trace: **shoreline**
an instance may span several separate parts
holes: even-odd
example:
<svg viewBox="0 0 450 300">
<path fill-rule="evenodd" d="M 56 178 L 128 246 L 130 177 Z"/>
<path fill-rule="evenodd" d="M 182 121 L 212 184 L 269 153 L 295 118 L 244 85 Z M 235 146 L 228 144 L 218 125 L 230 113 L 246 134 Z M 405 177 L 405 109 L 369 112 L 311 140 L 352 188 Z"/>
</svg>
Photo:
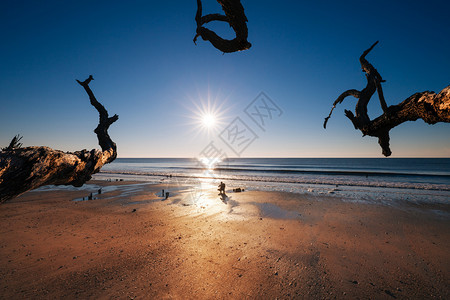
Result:
<svg viewBox="0 0 450 300">
<path fill-rule="evenodd" d="M 88 195 L 88 190 L 31 191 L 0 206 L 2 236 L 0 248 L 0 298 L 177 298 L 316 298 L 449 298 L 450 266 L 450 206 L 446 204 L 427 204 L 401 203 L 400 207 L 351 202 L 332 197 L 272 191 L 247 191 L 234 194 L 228 186 L 226 192 L 228 198 L 220 199 L 214 185 L 194 202 L 195 189 L 185 186 L 172 186 L 169 198 L 162 202 L 161 190 L 168 185 L 125 181 L 119 182 L 92 181 L 88 183 L 103 187 L 103 193 L 94 201 L 70 201 Z"/>
<path fill-rule="evenodd" d="M 251 179 L 247 176 L 243 177 L 234 177 L 218 175 L 214 177 L 207 175 L 198 176 L 198 174 L 184 175 L 176 173 L 173 178 L 207 180 L 211 179 L 237 182 L 256 183 L 289 184 L 314 185 L 338 185 L 351 187 L 374 188 L 390 188 L 414 190 L 418 190 L 441 191 L 446 192 L 450 191 L 450 186 L 447 184 L 422 184 L 422 186 L 404 185 L 406 183 L 392 183 L 388 185 L 386 182 L 381 182 L 375 181 L 371 184 L 364 182 L 355 181 L 351 182 L 347 180 L 335 181 L 308 180 L 300 181 L 297 179 L 287 179 L 287 178 L 275 180 L 270 176 L 266 177 L 256 176 Z M 118 171 L 105 171 L 93 175 L 94 180 L 103 180 L 106 178 L 121 178 L 125 180 L 151 182 L 156 182 L 170 174 L 171 173 L 159 173 L 161 174 Z M 448 175 L 424 175 L 431 177 L 439 177 L 448 178 Z M 402 174 L 396 174 L 392 173 L 391 176 L 402 176 Z M 372 178 L 378 176 L 370 176 Z M 325 175 L 331 175 L 329 173 Z M 423 176 L 418 174 L 417 176 Z"/>
<path fill-rule="evenodd" d="M 248 181 L 235 179 L 229 180 L 225 178 L 202 178 L 186 176 L 180 178 L 175 175 L 173 179 L 166 176 L 140 176 L 116 173 L 99 173 L 94 176 L 94 181 L 115 180 L 135 181 L 144 183 L 163 184 L 174 184 L 187 186 L 200 185 L 206 183 L 209 189 L 213 188 L 211 182 L 221 180 L 225 181 L 234 186 L 239 187 L 246 187 L 246 190 L 288 192 L 309 195 L 313 197 L 330 197 L 358 203 L 369 203 L 401 207 L 409 204 L 414 205 L 438 204 L 449 205 L 450 194 L 450 190 L 414 188 L 414 189 L 403 187 L 367 186 L 342 184 L 341 185 L 329 184 L 314 184 L 277 182 L 257 181 Z"/>
</svg>

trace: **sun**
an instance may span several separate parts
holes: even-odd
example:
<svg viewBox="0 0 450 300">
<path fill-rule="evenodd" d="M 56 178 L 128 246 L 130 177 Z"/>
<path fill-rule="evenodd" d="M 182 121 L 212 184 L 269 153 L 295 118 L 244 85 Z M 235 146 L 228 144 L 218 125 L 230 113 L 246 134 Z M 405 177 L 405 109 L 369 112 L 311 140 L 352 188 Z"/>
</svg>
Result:
<svg viewBox="0 0 450 300">
<path fill-rule="evenodd" d="M 203 126 L 208 129 L 209 129 L 213 128 L 216 124 L 217 118 L 214 114 L 210 113 L 206 113 L 201 117 L 201 121 L 202 125 Z"/>
<path fill-rule="evenodd" d="M 226 115 L 230 108 L 226 98 L 218 99 L 220 98 L 211 99 L 210 95 L 207 97 L 199 97 L 194 100 L 192 99 L 189 107 L 187 108 L 191 115 L 187 116 L 191 121 L 189 123 L 192 127 L 192 131 L 197 135 L 205 135 L 209 137 L 218 133 L 225 124 Z"/>
<path fill-rule="evenodd" d="M 188 120 L 186 128 L 190 137 L 195 140 L 199 136 L 203 138 L 212 138 L 217 137 L 226 125 L 229 118 L 228 113 L 233 109 L 234 105 L 230 103 L 230 95 L 224 95 L 219 91 L 213 94 L 208 86 L 208 88 L 191 95 L 186 95 L 190 101 L 186 101 L 181 103 L 187 111 L 184 117 Z"/>
</svg>

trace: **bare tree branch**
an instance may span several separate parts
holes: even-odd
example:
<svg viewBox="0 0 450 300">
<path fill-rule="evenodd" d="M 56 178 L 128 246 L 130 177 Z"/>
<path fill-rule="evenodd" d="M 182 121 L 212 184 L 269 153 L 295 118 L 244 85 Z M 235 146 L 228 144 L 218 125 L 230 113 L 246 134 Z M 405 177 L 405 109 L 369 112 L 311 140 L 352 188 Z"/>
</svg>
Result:
<svg viewBox="0 0 450 300">
<path fill-rule="evenodd" d="M 0 153 L 0 203 L 13 198 L 27 191 L 46 185 L 72 185 L 77 187 L 81 186 L 87 181 L 91 179 L 91 175 L 97 173 L 104 164 L 112 162 L 116 158 L 117 154 L 116 144 L 111 139 L 107 131 L 110 125 L 118 119 L 118 116 L 109 117 L 108 113 L 102 104 L 98 102 L 88 84 L 94 79 L 90 76 L 84 82 L 76 81 L 83 86 L 89 97 L 92 105 L 96 108 L 99 113 L 99 124 L 94 131 L 97 135 L 102 151 L 94 149 L 90 151 L 84 150 L 78 151 L 73 153 L 56 150 L 43 146 L 39 147 L 28 147 L 24 148 L 14 147 L 8 147 L 3 149 Z"/>
<path fill-rule="evenodd" d="M 22 138 L 23 137 L 19 135 L 15 135 L 17 136 L 14 136 L 9 145 L 10 146 L 1 149 L 2 151 L 6 151 L 11 150 L 15 148 L 20 148 L 22 146 L 22 142 L 21 144 L 20 141 Z"/>
<path fill-rule="evenodd" d="M 213 46 L 225 53 L 229 53 L 248 49 L 252 46 L 247 40 L 248 36 L 247 19 L 245 15 L 243 7 L 239 0 L 217 0 L 225 13 L 225 15 L 215 14 L 209 14 L 205 16 L 202 16 L 202 4 L 201 0 L 197 0 L 197 11 L 195 19 L 197 24 L 196 34 L 193 41 L 196 43 L 198 36 L 202 37 L 203 40 L 210 41 Z M 212 21 L 220 21 L 227 22 L 232 27 L 236 34 L 236 38 L 232 40 L 223 39 L 214 32 L 202 26 Z"/>
<path fill-rule="evenodd" d="M 415 94 L 406 99 L 398 105 L 387 106 L 383 93 L 381 83 L 385 81 L 374 67 L 365 58 L 378 42 L 377 40 L 369 49 L 364 51 L 359 60 L 367 79 L 367 85 L 362 91 L 353 90 L 349 90 L 340 95 L 334 103 L 329 115 L 325 118 L 324 127 L 325 128 L 333 110 L 337 104 L 342 103 L 343 99 L 348 96 L 353 96 L 358 99 L 355 109 L 355 115 L 350 110 L 345 110 L 345 114 L 352 122 L 355 128 L 358 129 L 365 135 L 377 137 L 384 156 L 391 156 L 389 131 L 404 122 L 409 121 L 415 121 L 422 118 L 427 124 L 434 124 L 438 122 L 443 122 L 450 123 L 450 86 L 445 87 L 439 94 L 427 91 Z M 367 114 L 367 106 L 371 98 L 375 92 L 378 92 L 380 103 L 383 110 L 383 114 L 372 121 Z"/>
<path fill-rule="evenodd" d="M 94 131 L 97 135 L 98 140 L 103 152 L 111 152 L 111 156 L 105 156 L 105 160 L 107 157 L 107 161 L 104 162 L 104 164 L 112 162 L 116 157 L 116 145 L 111 139 L 107 131 L 110 125 L 119 119 L 117 114 L 110 118 L 107 111 L 102 104 L 98 102 L 90 88 L 89 84 L 93 78 L 91 74 L 88 79 L 83 82 L 77 81 L 84 88 L 90 99 L 91 104 L 96 108 L 99 113 L 99 124 Z"/>
<path fill-rule="evenodd" d="M 323 127 L 326 129 L 326 127 L 327 123 L 330 118 L 333 111 L 336 107 L 336 105 L 342 103 L 345 98 L 349 96 L 352 96 L 359 99 L 360 97 L 361 92 L 357 90 L 353 89 L 349 90 L 348 90 L 343 93 L 337 98 L 333 104 L 332 108 L 329 114 L 325 119 Z"/>
</svg>

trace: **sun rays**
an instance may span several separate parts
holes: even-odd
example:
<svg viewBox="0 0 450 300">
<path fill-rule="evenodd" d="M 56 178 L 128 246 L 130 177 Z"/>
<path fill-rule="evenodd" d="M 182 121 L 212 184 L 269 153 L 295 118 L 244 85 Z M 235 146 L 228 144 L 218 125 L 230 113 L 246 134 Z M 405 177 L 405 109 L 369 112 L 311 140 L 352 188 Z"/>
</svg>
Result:
<svg viewBox="0 0 450 300">
<path fill-rule="evenodd" d="M 227 99 L 217 96 L 213 98 L 209 92 L 206 97 L 199 96 L 195 99 L 190 96 L 191 104 L 188 108 L 189 114 L 188 116 L 191 129 L 194 133 L 194 138 L 199 135 L 204 136 L 211 137 L 216 134 L 218 134 L 225 124 L 226 114 L 229 110 L 227 106 Z"/>
</svg>

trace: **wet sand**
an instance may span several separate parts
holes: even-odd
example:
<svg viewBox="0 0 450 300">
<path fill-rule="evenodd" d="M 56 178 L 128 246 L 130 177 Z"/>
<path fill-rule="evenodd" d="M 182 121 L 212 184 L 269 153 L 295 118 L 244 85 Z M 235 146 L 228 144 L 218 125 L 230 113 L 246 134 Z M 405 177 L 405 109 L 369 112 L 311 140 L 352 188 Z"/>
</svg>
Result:
<svg viewBox="0 0 450 300">
<path fill-rule="evenodd" d="M 44 298 L 157 299 L 257 299 L 325 298 L 420 299 L 427 298 L 450 299 L 450 209 L 448 205 L 400 204 L 394 207 L 370 204 L 346 202 L 338 199 L 289 193 L 249 191 L 234 193 L 227 186 L 227 196 L 221 200 L 214 189 L 202 196 L 199 202 L 193 204 L 189 190 L 174 191 L 167 200 L 161 201 L 161 185 L 135 185 L 129 182 L 89 182 L 100 185 L 120 187 L 97 195 L 99 199 L 88 201 L 70 201 L 77 198 L 86 197 L 89 190 L 31 192 L 0 206 L 0 299 Z"/>
</svg>

